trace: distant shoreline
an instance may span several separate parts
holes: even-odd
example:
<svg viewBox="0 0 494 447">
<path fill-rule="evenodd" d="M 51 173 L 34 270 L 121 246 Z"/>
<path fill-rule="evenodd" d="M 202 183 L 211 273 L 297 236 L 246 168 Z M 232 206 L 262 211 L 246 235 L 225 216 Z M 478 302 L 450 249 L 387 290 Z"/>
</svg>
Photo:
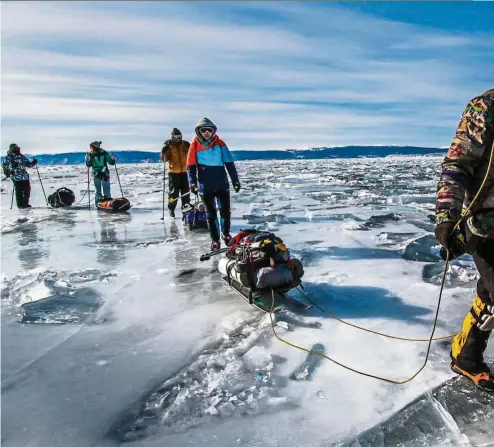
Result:
<svg viewBox="0 0 494 447">
<path fill-rule="evenodd" d="M 309 160 L 339 158 L 380 158 L 393 155 L 421 156 L 426 155 L 445 155 L 447 148 L 432 148 L 408 146 L 344 146 L 342 147 L 327 147 L 296 150 L 274 150 L 244 151 L 232 151 L 233 158 L 237 161 L 268 160 Z M 84 164 L 86 152 L 71 152 L 73 153 L 43 154 L 35 156 L 41 165 L 79 165 Z M 158 163 L 160 152 L 128 150 L 129 151 L 114 151 L 119 163 L 123 164 L 136 163 Z"/>
</svg>

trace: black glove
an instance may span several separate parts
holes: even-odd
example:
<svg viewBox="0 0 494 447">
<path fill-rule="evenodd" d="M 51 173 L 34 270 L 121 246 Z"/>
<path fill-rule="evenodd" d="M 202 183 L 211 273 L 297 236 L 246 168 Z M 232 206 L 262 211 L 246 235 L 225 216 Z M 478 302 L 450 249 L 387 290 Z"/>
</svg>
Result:
<svg viewBox="0 0 494 447">
<path fill-rule="evenodd" d="M 454 231 L 455 223 L 451 222 L 445 222 L 438 225 L 435 230 L 436 237 L 440 242 L 442 246 L 440 251 L 440 255 L 443 260 L 447 259 L 452 260 L 457 258 L 464 254 L 467 250 L 466 238 L 461 228 L 455 229 Z M 449 257 L 447 256 L 449 251 Z"/>
<path fill-rule="evenodd" d="M 32 166 L 35 166 L 38 162 L 36 158 L 33 158 L 32 162 Z"/>
<path fill-rule="evenodd" d="M 197 195 L 199 190 L 197 186 L 198 185 L 193 184 L 195 185 L 190 185 L 190 189 L 192 192 L 192 193 Z"/>
<path fill-rule="evenodd" d="M 235 184 L 233 187 L 236 193 L 238 193 L 240 191 L 241 187 L 241 185 L 239 184 Z"/>
<path fill-rule="evenodd" d="M 442 246 L 447 250 L 450 250 L 452 246 L 452 242 L 451 238 L 453 230 L 455 223 L 453 222 L 445 222 L 436 226 L 435 232 L 435 236 L 439 241 Z"/>
</svg>

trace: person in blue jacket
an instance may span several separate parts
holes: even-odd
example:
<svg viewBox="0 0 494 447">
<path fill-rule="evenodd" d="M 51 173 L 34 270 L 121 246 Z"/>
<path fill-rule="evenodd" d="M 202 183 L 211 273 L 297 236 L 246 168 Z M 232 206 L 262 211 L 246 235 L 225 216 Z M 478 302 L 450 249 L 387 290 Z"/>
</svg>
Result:
<svg viewBox="0 0 494 447">
<path fill-rule="evenodd" d="M 231 219 L 229 183 L 226 172 L 227 170 L 234 188 L 237 193 L 241 187 L 236 168 L 231 154 L 225 142 L 216 134 L 217 128 L 213 122 L 207 118 L 202 118 L 197 124 L 195 130 L 196 135 L 190 146 L 187 159 L 187 174 L 191 192 L 200 195 L 206 209 L 209 229 L 212 241 L 210 250 L 215 250 L 221 248 L 220 237 L 220 229 L 222 238 L 227 247 L 231 239 L 230 232 Z M 217 219 L 216 201 L 218 201 L 220 213 L 220 228 L 218 228 Z"/>
</svg>

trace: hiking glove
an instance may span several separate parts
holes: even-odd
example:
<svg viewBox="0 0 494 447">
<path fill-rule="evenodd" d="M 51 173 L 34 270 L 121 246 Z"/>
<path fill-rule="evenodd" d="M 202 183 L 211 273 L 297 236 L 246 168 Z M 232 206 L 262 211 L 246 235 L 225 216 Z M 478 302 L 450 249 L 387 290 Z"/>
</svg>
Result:
<svg viewBox="0 0 494 447">
<path fill-rule="evenodd" d="M 239 184 L 237 184 L 233 186 L 234 189 L 237 194 L 240 191 L 241 187 L 241 185 Z"/>
<path fill-rule="evenodd" d="M 436 238 L 438 239 L 440 243 L 446 250 L 450 250 L 452 247 L 452 242 L 453 242 L 451 237 L 455 223 L 453 222 L 445 222 L 436 226 L 435 233 Z"/>
<path fill-rule="evenodd" d="M 197 195 L 199 190 L 197 186 L 198 185 L 191 185 L 190 188 L 193 193 Z"/>
<path fill-rule="evenodd" d="M 38 162 L 36 158 L 33 158 L 32 162 L 32 166 L 35 166 Z"/>
</svg>

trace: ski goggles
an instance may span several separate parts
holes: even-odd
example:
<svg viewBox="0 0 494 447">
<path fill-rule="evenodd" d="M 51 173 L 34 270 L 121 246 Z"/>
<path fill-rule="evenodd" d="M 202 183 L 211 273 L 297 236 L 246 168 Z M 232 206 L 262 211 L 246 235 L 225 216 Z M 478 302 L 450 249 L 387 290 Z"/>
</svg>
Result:
<svg viewBox="0 0 494 447">
<path fill-rule="evenodd" d="M 199 130 L 201 134 L 208 133 L 213 133 L 214 131 L 214 129 L 213 128 L 205 127 Z"/>
<path fill-rule="evenodd" d="M 181 135 L 173 135 L 172 134 L 171 139 L 175 141 L 179 141 L 183 138 L 182 137 Z"/>
</svg>

